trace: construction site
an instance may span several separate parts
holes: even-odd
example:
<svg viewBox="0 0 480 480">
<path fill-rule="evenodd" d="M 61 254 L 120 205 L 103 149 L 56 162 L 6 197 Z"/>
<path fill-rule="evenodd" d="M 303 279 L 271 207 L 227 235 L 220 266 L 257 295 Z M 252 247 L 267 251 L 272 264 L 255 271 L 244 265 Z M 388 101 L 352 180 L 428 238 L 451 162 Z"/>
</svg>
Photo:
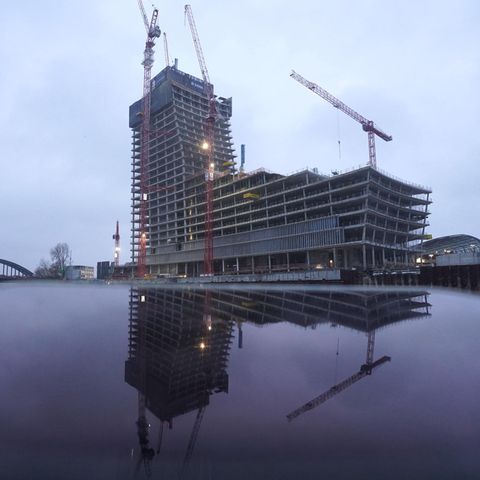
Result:
<svg viewBox="0 0 480 480">
<path fill-rule="evenodd" d="M 130 106 L 129 123 L 132 132 L 131 207 L 132 216 L 130 274 L 140 279 L 164 277 L 190 278 L 227 276 L 272 275 L 280 273 L 315 272 L 316 279 L 330 279 L 332 271 L 404 270 L 413 269 L 426 234 L 431 192 L 429 188 L 400 180 L 377 168 L 375 136 L 389 142 L 392 137 L 322 88 L 293 71 L 292 78 L 358 123 L 368 138 L 368 159 L 362 167 L 343 172 L 319 173 L 318 168 L 307 168 L 288 175 L 261 169 L 249 172 L 245 169 L 245 145 L 241 146 L 240 159 L 236 154 L 231 130 L 232 98 L 215 93 L 206 64 L 191 7 L 187 5 L 185 10 L 202 76 L 198 78 L 179 69 L 177 60 L 170 62 L 166 37 L 164 43 L 166 66 L 152 78 L 155 41 L 161 37 L 156 8 L 149 21 L 139 0 L 147 35 L 144 54 L 144 96 Z"/>
</svg>

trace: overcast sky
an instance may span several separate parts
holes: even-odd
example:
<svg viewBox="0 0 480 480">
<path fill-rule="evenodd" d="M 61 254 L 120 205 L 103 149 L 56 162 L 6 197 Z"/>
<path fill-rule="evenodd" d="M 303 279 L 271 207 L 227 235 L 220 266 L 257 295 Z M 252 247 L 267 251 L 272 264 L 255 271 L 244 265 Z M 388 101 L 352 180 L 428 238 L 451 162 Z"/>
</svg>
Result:
<svg viewBox="0 0 480 480">
<path fill-rule="evenodd" d="M 211 78 L 219 95 L 233 97 L 233 135 L 238 154 L 241 142 L 247 145 L 247 170 L 264 167 L 285 174 L 307 166 L 328 173 L 368 163 L 367 139 L 360 126 L 288 76 L 292 68 L 329 91 L 393 136 L 393 142 L 376 141 L 378 167 L 402 179 L 431 187 L 433 191 L 429 232 L 436 236 L 465 232 L 480 237 L 478 184 L 480 143 L 478 115 L 480 108 L 480 3 L 474 0 L 443 1 L 343 0 L 331 2 L 270 0 L 233 2 L 191 0 L 192 7 Z M 128 127 L 128 106 L 142 95 L 143 69 L 141 63 L 146 35 L 136 0 L 24 0 L 20 2 L 3 2 L 0 23 L 1 174 L 0 201 L 1 225 L 0 256 L 34 269 L 55 243 L 65 241 L 73 248 L 73 263 L 90 265 L 112 258 L 115 221 L 120 220 L 123 262 L 128 260 L 130 220 L 130 133 Z M 183 1 L 158 2 L 160 28 L 167 32 L 171 57 L 179 57 L 179 69 L 201 76 L 189 30 L 184 24 Z M 158 41 L 153 75 L 165 66 L 163 43 Z M 150 17 L 151 2 L 144 3 Z"/>
</svg>

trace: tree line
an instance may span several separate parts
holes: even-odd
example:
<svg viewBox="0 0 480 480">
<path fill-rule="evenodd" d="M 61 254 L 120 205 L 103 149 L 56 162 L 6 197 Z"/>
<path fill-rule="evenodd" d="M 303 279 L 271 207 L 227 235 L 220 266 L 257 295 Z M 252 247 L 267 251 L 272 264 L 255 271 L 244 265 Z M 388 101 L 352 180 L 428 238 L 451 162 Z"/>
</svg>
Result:
<svg viewBox="0 0 480 480">
<path fill-rule="evenodd" d="M 71 250 L 67 243 L 59 243 L 50 249 L 50 260 L 41 259 L 39 264 L 34 273 L 38 277 L 42 278 L 59 279 L 64 278 L 66 268 L 71 262 Z"/>
</svg>

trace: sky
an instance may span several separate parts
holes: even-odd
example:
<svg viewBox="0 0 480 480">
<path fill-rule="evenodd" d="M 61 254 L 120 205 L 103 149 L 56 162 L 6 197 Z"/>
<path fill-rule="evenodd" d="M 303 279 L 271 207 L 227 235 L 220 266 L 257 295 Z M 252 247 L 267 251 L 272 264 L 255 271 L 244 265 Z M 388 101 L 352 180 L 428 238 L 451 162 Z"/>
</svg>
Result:
<svg viewBox="0 0 480 480">
<path fill-rule="evenodd" d="M 478 178 L 480 171 L 480 137 L 478 129 L 480 70 L 480 4 L 475 0 L 444 1 L 340 0 L 333 2 L 302 0 L 295 2 L 276 0 L 231 2 L 191 0 L 192 7 L 210 76 L 218 94 L 233 98 L 232 132 L 237 152 L 246 144 L 246 170 L 264 168 L 286 174 L 308 166 L 325 173 L 350 169 L 368 163 L 367 137 L 361 126 L 288 76 L 292 69 L 321 86 L 394 137 L 391 143 L 377 139 L 377 164 L 381 170 L 407 181 L 427 186 L 433 190 L 429 231 L 434 237 L 465 232 L 480 238 Z M 123 262 L 129 260 L 131 149 L 127 107 L 142 96 L 145 30 L 136 0 L 25 1 L 4 3 L 0 20 L 0 138 L 2 147 L 0 155 L 0 257 L 34 269 L 58 241 L 70 244 L 74 264 L 95 265 L 97 261 L 113 259 L 115 221 L 119 219 Z M 179 69 L 200 77 L 200 72 L 190 32 L 184 21 L 184 3 L 176 0 L 158 2 L 160 28 L 167 33 L 170 55 L 179 59 Z M 162 41 L 158 41 L 153 76 L 166 66 Z M 145 2 L 148 17 L 153 4 Z"/>
</svg>

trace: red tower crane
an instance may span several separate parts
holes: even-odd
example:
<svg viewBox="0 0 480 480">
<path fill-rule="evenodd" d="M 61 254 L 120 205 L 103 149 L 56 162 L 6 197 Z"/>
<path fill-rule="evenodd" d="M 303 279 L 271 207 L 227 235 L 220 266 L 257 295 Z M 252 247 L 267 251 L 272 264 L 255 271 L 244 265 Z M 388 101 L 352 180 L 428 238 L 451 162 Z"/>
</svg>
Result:
<svg viewBox="0 0 480 480">
<path fill-rule="evenodd" d="M 314 83 L 305 79 L 304 77 L 292 70 L 291 77 L 327 101 L 335 107 L 343 112 L 361 124 L 363 129 L 368 135 L 369 157 L 369 164 L 376 169 L 376 158 L 375 135 L 386 141 L 391 141 L 392 137 L 384 132 L 375 125 L 373 121 L 367 119 L 348 106 L 321 87 Z"/>
<path fill-rule="evenodd" d="M 147 210 L 148 192 L 148 173 L 147 168 L 149 157 L 150 131 L 151 86 L 151 72 L 154 61 L 154 53 L 155 39 L 160 37 L 161 33 L 160 29 L 157 25 L 158 11 L 155 7 L 149 24 L 143 5 L 142 0 L 138 0 L 138 4 L 140 9 L 145 26 L 147 34 L 144 53 L 144 59 L 142 63 L 144 67 L 143 98 L 143 104 L 141 132 L 140 153 L 140 215 L 138 243 L 137 268 L 136 276 L 140 278 L 144 277 L 146 272 L 147 229 L 148 225 L 147 218 L 148 214 Z"/>
<path fill-rule="evenodd" d="M 111 237 L 115 240 L 114 257 L 114 263 L 115 267 L 118 267 L 120 262 L 120 241 L 119 226 L 119 222 L 117 219 L 116 225 L 116 229 L 115 234 Z"/>
<path fill-rule="evenodd" d="M 204 275 L 214 275 L 213 260 L 213 183 L 215 167 L 214 156 L 214 136 L 215 124 L 219 116 L 217 105 L 214 93 L 214 88 L 210 81 L 209 75 L 200 42 L 191 7 L 190 5 L 185 5 L 185 14 L 188 20 L 204 84 L 204 91 L 208 99 L 209 108 L 209 112 L 205 120 L 205 140 L 202 145 L 202 149 L 206 151 L 207 157 L 205 168 L 206 196 L 205 231 L 204 264 Z"/>
</svg>

